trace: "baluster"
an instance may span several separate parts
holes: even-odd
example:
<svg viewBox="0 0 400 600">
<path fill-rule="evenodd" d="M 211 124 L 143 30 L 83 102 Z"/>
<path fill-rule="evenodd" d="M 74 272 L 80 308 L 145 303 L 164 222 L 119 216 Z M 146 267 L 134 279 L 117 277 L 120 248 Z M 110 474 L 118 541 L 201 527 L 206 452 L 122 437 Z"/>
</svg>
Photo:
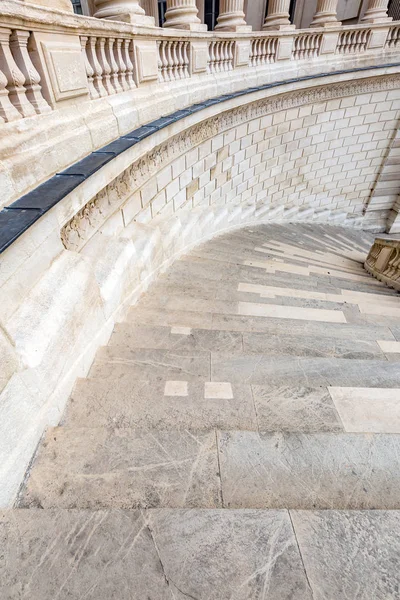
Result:
<svg viewBox="0 0 400 600">
<path fill-rule="evenodd" d="M 178 51 L 178 46 L 179 42 L 177 41 L 172 41 L 171 44 L 171 51 L 172 63 L 173 75 L 175 80 L 179 80 L 180 78 L 179 62 Z"/>
<path fill-rule="evenodd" d="M 102 77 L 102 67 L 99 62 L 97 57 L 96 48 L 96 37 L 90 37 L 88 42 L 87 49 L 87 54 L 89 62 L 93 70 L 94 74 L 94 80 L 93 78 L 94 85 L 100 97 L 103 97 L 107 95 L 107 92 L 103 84 Z"/>
<path fill-rule="evenodd" d="M 7 87 L 9 94 L 9 99 L 23 117 L 32 116 L 36 114 L 35 108 L 27 99 L 24 85 L 25 83 L 25 77 L 17 65 L 11 52 L 10 41 L 11 30 L 7 29 L 0 29 L 0 65 L 7 80 Z"/>
<path fill-rule="evenodd" d="M 84 61 L 88 84 L 89 92 L 92 99 L 96 99 L 99 98 L 99 94 L 94 84 L 94 70 L 91 65 L 87 53 L 87 43 L 89 38 L 86 36 L 81 36 L 80 39 L 81 43 L 82 53 Z"/>
<path fill-rule="evenodd" d="M 167 80 L 169 81 L 173 81 L 174 77 L 172 65 L 171 41 L 167 41 L 165 46 L 166 58 L 166 63 Z"/>
<path fill-rule="evenodd" d="M 158 52 L 158 79 L 160 82 L 164 82 L 164 71 L 163 73 L 164 67 L 162 57 L 163 48 L 163 44 L 162 40 L 157 42 Z"/>
<path fill-rule="evenodd" d="M 106 56 L 105 49 L 106 37 L 101 37 L 97 39 L 96 47 L 98 59 L 100 63 L 102 70 L 102 78 L 103 84 L 108 94 L 111 95 L 115 93 L 115 89 L 113 87 L 111 83 L 111 68 L 108 62 Z"/>
<path fill-rule="evenodd" d="M 126 75 L 127 73 L 127 67 L 124 60 L 122 52 L 122 46 L 123 40 L 117 37 L 116 42 L 115 50 L 116 54 L 116 59 L 118 66 L 118 74 L 119 82 L 123 90 L 125 91 L 129 89 L 129 86 Z"/>
<path fill-rule="evenodd" d="M 223 43 L 223 70 L 227 72 L 230 68 L 230 63 L 229 59 L 230 51 L 229 53 L 230 47 L 230 42 L 227 41 Z"/>
<path fill-rule="evenodd" d="M 106 57 L 111 69 L 111 83 L 116 93 L 119 93 L 123 91 L 123 89 L 119 81 L 118 77 L 118 73 L 119 67 L 115 59 L 115 38 L 107 38 L 105 47 L 106 53 Z"/>
<path fill-rule="evenodd" d="M 229 45 L 229 60 L 230 70 L 233 70 L 234 66 L 234 56 L 235 42 L 233 41 L 231 41 Z"/>
<path fill-rule="evenodd" d="M 12 33 L 10 40 L 10 45 L 15 61 L 25 78 L 25 83 L 26 95 L 29 101 L 35 109 L 36 113 L 41 114 L 51 112 L 51 108 L 45 100 L 42 94 L 40 82 L 41 81 L 39 73 L 35 68 L 31 60 L 28 50 L 28 41 L 31 33 L 25 31 L 17 30 Z"/>
<path fill-rule="evenodd" d="M 208 72 L 211 73 L 213 72 L 213 50 L 214 42 L 210 42 L 208 48 Z"/>
<path fill-rule="evenodd" d="M 188 42 L 184 42 L 183 48 L 184 62 L 184 76 L 189 78 L 190 74 L 190 42 L 186 41 Z"/>
<path fill-rule="evenodd" d="M 0 122 L 5 122 L 16 120 L 21 118 L 19 111 L 14 107 L 9 98 L 9 93 L 7 89 L 7 79 L 3 72 L 0 69 Z"/>
<path fill-rule="evenodd" d="M 124 62 L 127 68 L 126 75 L 127 81 L 130 89 L 136 88 L 136 85 L 134 77 L 134 65 L 131 58 L 131 49 L 133 44 L 132 40 L 128 39 L 124 39 L 122 46 L 122 51 Z"/>
</svg>

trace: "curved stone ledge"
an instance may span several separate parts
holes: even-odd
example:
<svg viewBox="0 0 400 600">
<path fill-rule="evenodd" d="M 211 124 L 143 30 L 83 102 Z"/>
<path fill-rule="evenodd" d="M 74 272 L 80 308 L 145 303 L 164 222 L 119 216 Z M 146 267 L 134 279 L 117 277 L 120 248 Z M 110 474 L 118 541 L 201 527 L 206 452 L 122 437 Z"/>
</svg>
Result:
<svg viewBox="0 0 400 600">
<path fill-rule="evenodd" d="M 4 333 L 8 359 L 0 376 L 4 386 L 0 399 L 0 505 L 12 503 L 35 447 L 46 426 L 58 424 L 76 377 L 86 376 L 98 346 L 106 343 L 116 321 L 120 320 L 153 279 L 183 253 L 203 241 L 231 229 L 259 223 L 296 221 L 338 223 L 347 226 L 383 229 L 388 210 L 364 212 L 370 190 L 397 125 L 400 96 L 398 66 L 344 73 L 270 86 L 186 113 L 174 123 L 160 122 L 157 130 L 119 153 L 114 147 L 112 160 L 100 155 L 94 164 L 82 163 L 61 178 L 77 178 L 75 187 L 54 205 L 50 202 L 40 208 L 41 195 L 33 194 L 28 209 L 27 198 L 6 212 L 40 211 L 40 218 L 5 250 L 1 257 L 0 285 L 1 325 Z M 362 150 L 362 124 L 351 120 L 364 115 L 373 114 L 372 124 L 378 122 L 380 133 L 373 147 Z M 341 170 L 328 172 L 331 151 L 333 155 L 332 170 L 340 159 Z M 362 172 L 363 182 L 350 183 L 356 176 L 352 171 Z M 370 151 L 370 158 L 359 155 Z"/>
</svg>

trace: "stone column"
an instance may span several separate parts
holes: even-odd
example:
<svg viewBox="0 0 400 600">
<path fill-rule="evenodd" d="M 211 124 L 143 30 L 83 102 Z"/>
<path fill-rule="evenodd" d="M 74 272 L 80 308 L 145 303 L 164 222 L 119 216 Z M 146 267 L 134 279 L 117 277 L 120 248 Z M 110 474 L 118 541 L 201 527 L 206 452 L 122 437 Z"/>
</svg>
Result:
<svg viewBox="0 0 400 600">
<path fill-rule="evenodd" d="M 157 0 L 140 0 L 140 4 L 145 11 L 146 16 L 153 16 L 155 19 L 157 16 L 157 23 L 158 21 L 158 11 Z"/>
<path fill-rule="evenodd" d="M 296 27 L 290 23 L 289 16 L 290 0 L 270 0 L 268 7 L 268 13 L 264 23 L 263 30 L 284 30 L 293 29 Z"/>
<path fill-rule="evenodd" d="M 326 27 L 339 26 L 342 24 L 337 19 L 337 10 L 338 0 L 318 0 L 317 9 L 310 27 Z"/>
<path fill-rule="evenodd" d="M 207 25 L 202 24 L 198 16 L 198 10 L 196 4 L 196 0 L 167 0 L 167 10 L 165 14 L 165 22 L 163 26 L 167 28 L 174 28 L 195 31 L 207 31 Z"/>
<path fill-rule="evenodd" d="M 220 7 L 220 12 L 217 20 L 218 22 L 214 30 L 225 31 L 248 32 L 252 30 L 252 27 L 247 25 L 245 20 L 244 5 L 244 0 L 221 0 Z"/>
<path fill-rule="evenodd" d="M 369 0 L 368 7 L 366 12 L 361 22 L 364 23 L 375 23 L 388 22 L 392 21 L 392 18 L 388 16 L 387 12 L 389 0 Z"/>
<path fill-rule="evenodd" d="M 93 16 L 97 18 L 101 18 L 127 22 L 134 24 L 148 26 L 154 26 L 154 18 L 145 15 L 145 11 L 141 7 L 138 0 L 94 0 L 95 12 Z"/>
</svg>

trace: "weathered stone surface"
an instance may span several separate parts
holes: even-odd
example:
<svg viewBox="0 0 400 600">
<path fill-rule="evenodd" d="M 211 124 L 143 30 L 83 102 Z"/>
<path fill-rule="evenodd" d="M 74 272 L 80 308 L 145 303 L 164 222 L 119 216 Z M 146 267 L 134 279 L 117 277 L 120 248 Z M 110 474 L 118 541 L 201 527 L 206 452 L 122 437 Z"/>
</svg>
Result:
<svg viewBox="0 0 400 600">
<path fill-rule="evenodd" d="M 396 511 L 358 511 L 344 512 L 327 510 L 318 512 L 306 511 L 291 511 L 291 516 L 307 574 L 313 593 L 314 600 L 324 600 L 331 598 L 336 600 L 353 599 L 393 600 L 399 596 L 400 580 L 398 565 L 400 561 L 400 545 L 398 533 L 400 526 L 400 513 Z"/>
<path fill-rule="evenodd" d="M 135 350 L 120 346 L 110 347 L 101 348 L 97 354 L 96 360 L 90 372 L 91 377 L 108 378 L 119 377 L 123 372 L 139 378 L 151 380 L 161 378 L 171 380 L 199 380 L 210 379 L 210 356 L 207 352 L 177 353 L 173 351 L 145 349 Z"/>
<path fill-rule="evenodd" d="M 396 509 L 400 507 L 400 437 L 391 435 L 331 433 L 305 434 L 283 433 L 260 434 L 249 432 L 224 432 L 219 434 L 218 440 L 224 506 L 231 508 L 257 508 L 324 509 Z"/>
<path fill-rule="evenodd" d="M 343 426 L 330 395 L 326 387 L 318 387 L 314 388 L 306 386 L 297 388 L 283 384 L 279 386 L 263 385 L 265 386 L 253 385 L 252 388 L 259 430 L 263 432 L 272 431 L 312 432 L 325 431 L 344 431 Z"/>
<path fill-rule="evenodd" d="M 13 510 L 0 513 L 0 595 L 3 600 L 18 600 L 25 597 L 31 600 L 80 600 L 84 598 L 91 600 L 109 600 L 113 598 L 120 600 L 173 600 L 173 596 L 165 579 L 161 563 L 149 529 L 140 511 L 136 511 L 30 510 Z"/>
<path fill-rule="evenodd" d="M 68 427 L 97 427 L 169 430 L 180 429 L 210 430 L 214 428 L 229 429 L 257 430 L 257 424 L 251 389 L 250 386 L 232 386 L 232 398 L 205 398 L 205 384 L 194 381 L 188 381 L 185 396 L 166 396 L 165 391 L 165 383 L 156 381 L 138 381 L 136 377 L 126 375 L 116 380 L 80 379 L 71 397 L 64 422 Z"/>
<path fill-rule="evenodd" d="M 185 431 L 155 432 L 136 431 L 127 429 L 112 431 L 104 429 L 53 428 L 47 434 L 20 501 L 20 507 L 69 508 L 88 508 L 92 509 L 107 508 L 190 507 L 219 507 L 221 503 L 215 432 L 199 433 Z"/>
<path fill-rule="evenodd" d="M 156 543 L 165 574 L 175 598 L 182 600 L 193 597 L 197 600 L 243 600 L 267 597 L 282 600 L 309 600 L 313 597 L 306 577 L 288 513 L 284 511 L 192 511 L 151 510 L 147 513 L 148 523 Z"/>
</svg>

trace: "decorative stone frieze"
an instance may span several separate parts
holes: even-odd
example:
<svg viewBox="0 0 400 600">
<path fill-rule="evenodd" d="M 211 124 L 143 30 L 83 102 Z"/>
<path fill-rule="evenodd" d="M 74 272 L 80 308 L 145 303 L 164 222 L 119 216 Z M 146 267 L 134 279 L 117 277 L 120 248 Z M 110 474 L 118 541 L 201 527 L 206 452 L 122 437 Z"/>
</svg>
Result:
<svg viewBox="0 0 400 600">
<path fill-rule="evenodd" d="M 337 17 L 337 10 L 338 0 L 318 0 L 317 9 L 310 27 L 325 27 L 340 26 L 342 22 L 338 22 Z"/>
<path fill-rule="evenodd" d="M 252 30 L 251 26 L 248 26 L 245 20 L 244 5 L 244 0 L 221 0 L 218 21 L 215 29 L 218 31 L 229 31 L 246 32 Z"/>
<path fill-rule="evenodd" d="M 165 14 L 165 20 L 164 27 L 169 28 L 183 29 L 193 31 L 207 31 L 207 25 L 201 23 L 201 21 L 198 16 L 198 10 L 196 4 L 196 0 L 167 0 L 167 10 Z"/>
</svg>

